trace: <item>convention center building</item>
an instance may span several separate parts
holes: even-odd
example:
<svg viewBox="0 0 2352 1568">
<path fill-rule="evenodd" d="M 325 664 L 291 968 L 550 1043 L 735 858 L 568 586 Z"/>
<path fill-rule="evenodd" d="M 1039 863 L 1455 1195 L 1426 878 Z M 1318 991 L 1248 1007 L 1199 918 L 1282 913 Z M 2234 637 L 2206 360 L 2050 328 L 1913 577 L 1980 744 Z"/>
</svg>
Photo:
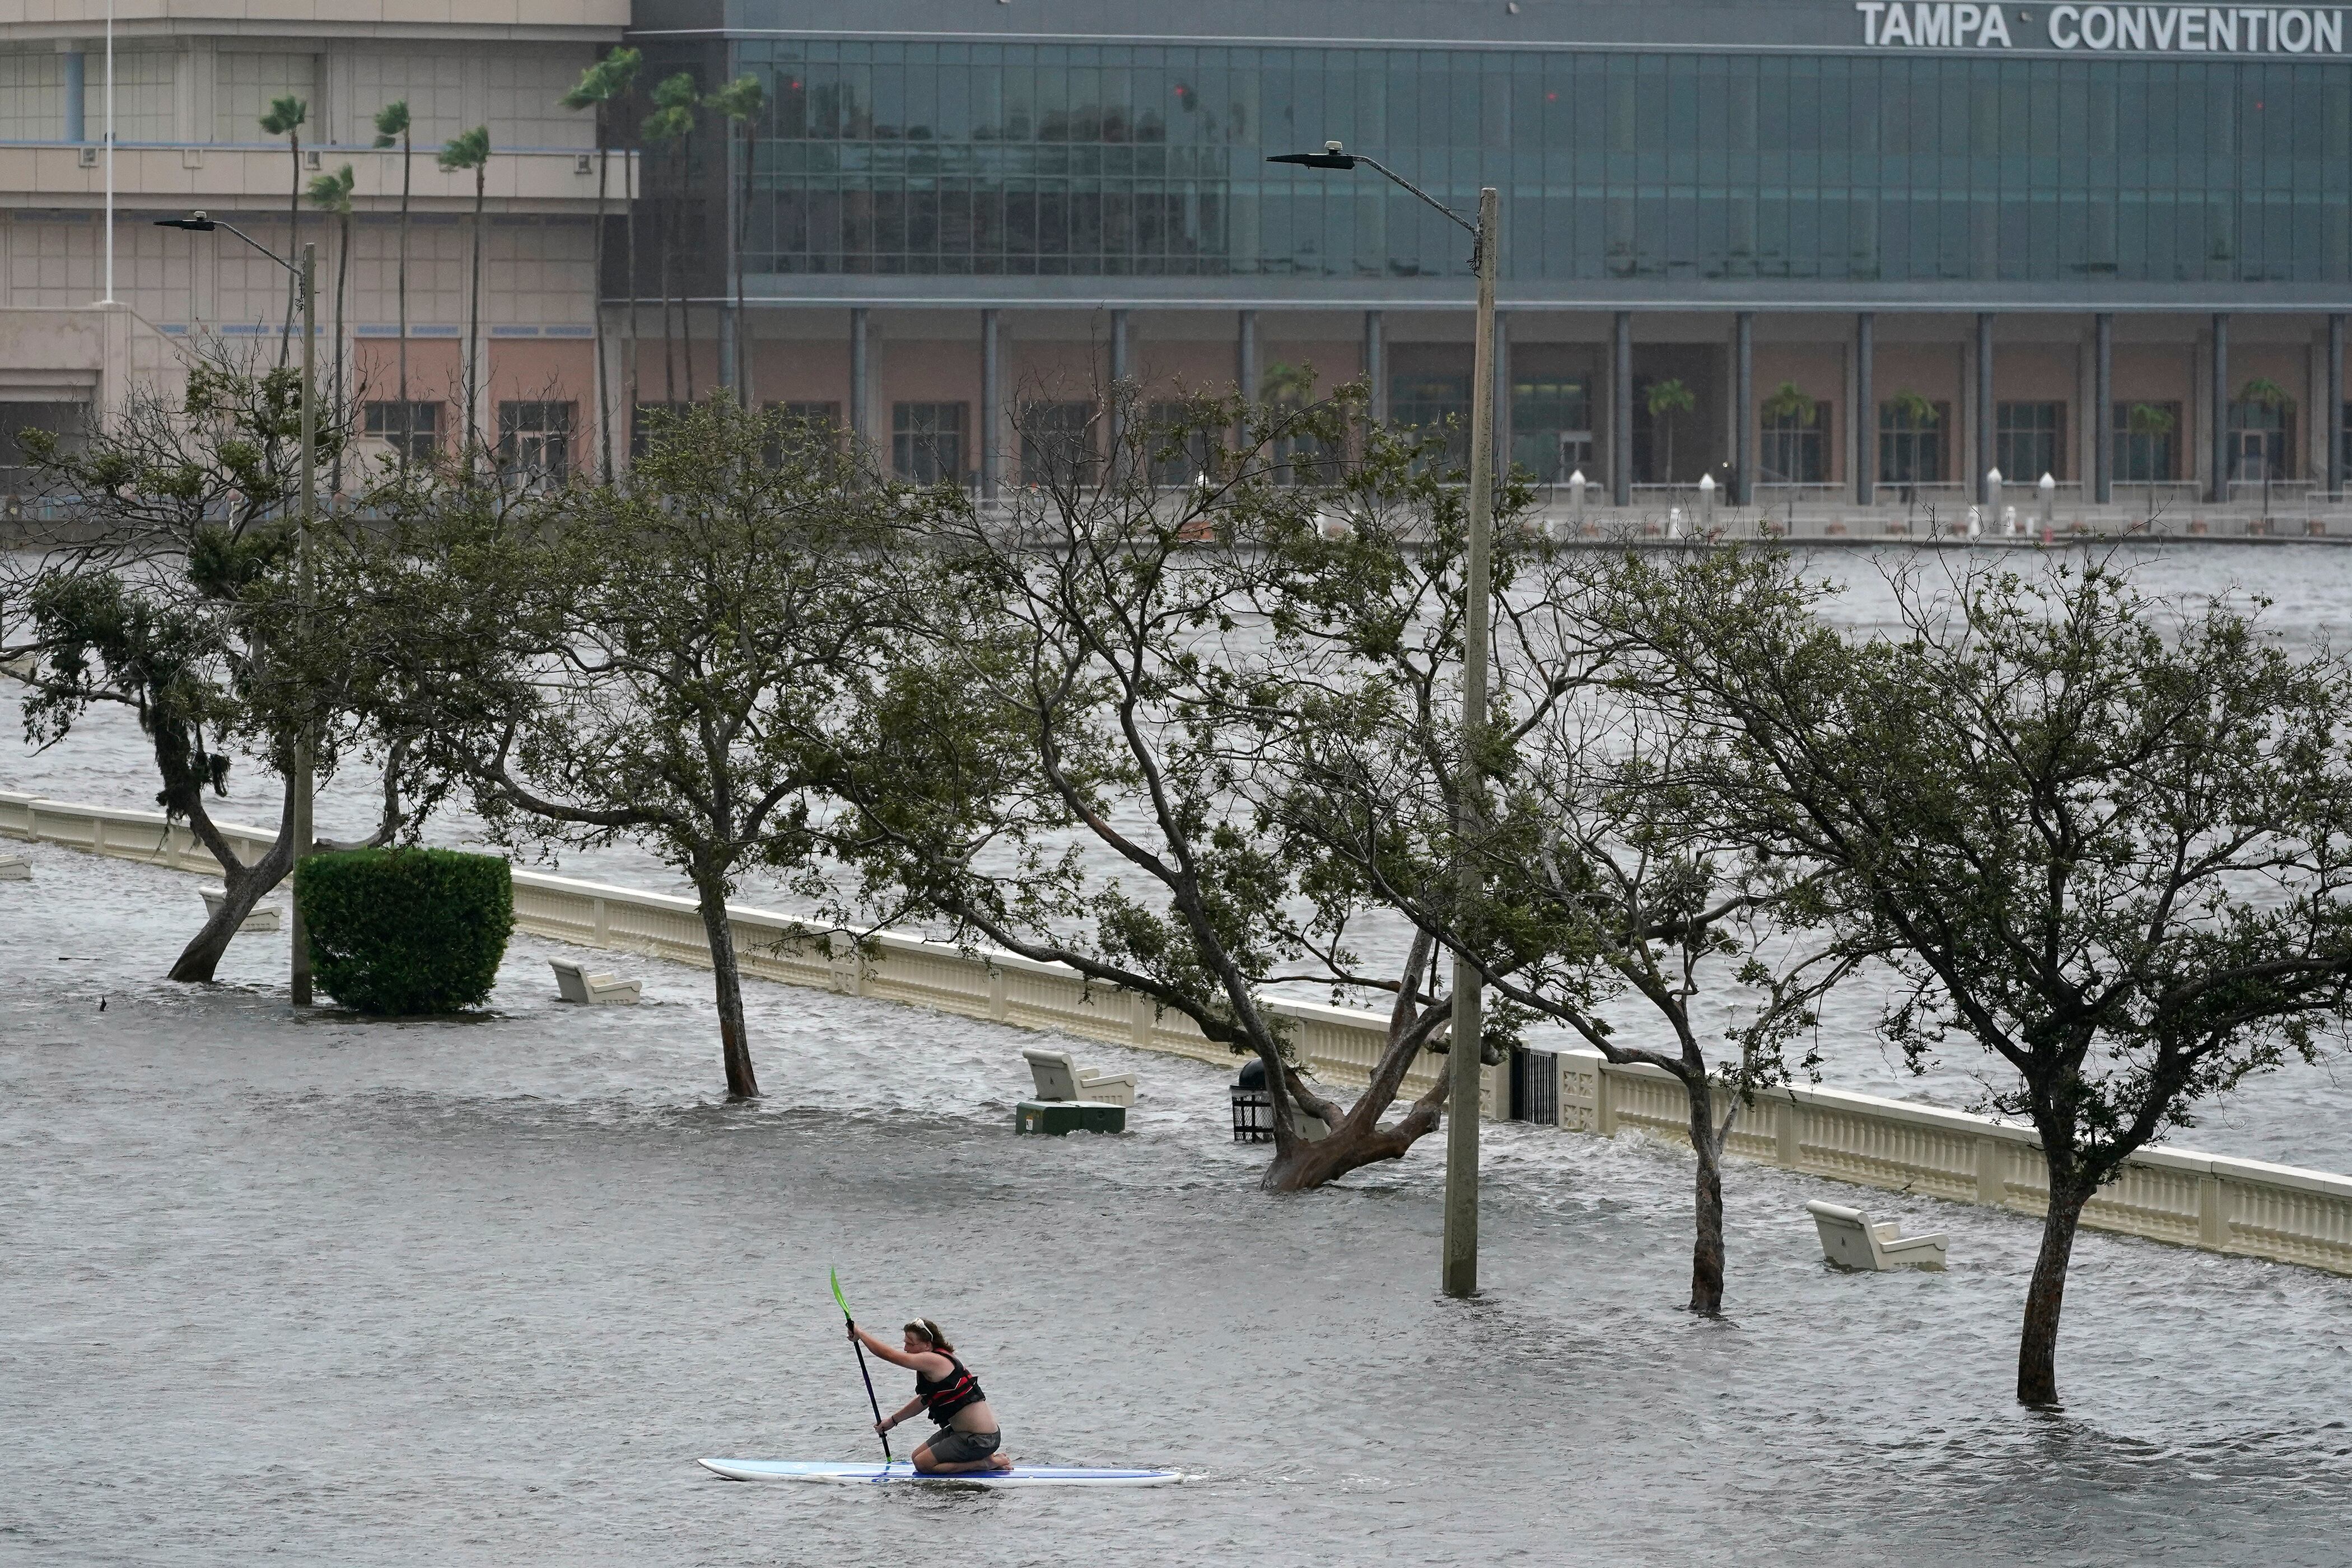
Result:
<svg viewBox="0 0 2352 1568">
<path fill-rule="evenodd" d="M 1466 236 L 1380 175 L 1266 163 L 1339 141 L 1465 213 L 1492 184 L 1501 207 L 1499 417 L 1510 458 L 1545 484 L 1580 473 L 1622 503 L 1711 475 L 1730 497 L 1912 504 L 1981 495 L 1990 470 L 2090 504 L 2345 488 L 2344 312 L 2352 309 L 2352 67 L 2345 7 L 1972 4 L 1958 0 L 1193 0 L 1173 11 L 1115 0 L 121 0 L 116 15 L 114 312 L 100 310 L 97 0 L 0 0 L 3 332 L 100 353 L 84 368 L 0 357 L 0 398 L 69 399 L 194 334 L 281 331 L 282 274 L 216 237 L 153 227 L 157 212 L 202 205 L 284 245 L 292 151 L 256 127 L 275 94 L 308 95 L 302 171 L 357 166 L 344 328 L 358 374 L 380 405 L 398 337 L 393 275 L 402 159 L 373 148 L 373 113 L 395 96 L 412 104 L 419 149 L 487 123 L 488 279 L 479 321 L 467 308 L 474 180 L 418 153 L 410 170 L 409 397 L 451 431 L 473 332 L 483 439 L 583 469 L 625 408 L 681 401 L 719 384 L 853 428 L 904 474 L 998 489 L 1022 481 L 1024 429 L 1090 430 L 1104 386 L 1290 396 L 1362 377 L 1378 417 L 1423 426 L 1469 409 L 1473 283 Z M 685 72 L 703 93 L 748 73 L 765 89 L 750 119 L 703 109 L 689 130 L 628 153 L 657 84 Z M 559 103 L 587 63 L 621 43 L 645 51 L 637 99 L 602 117 Z M 309 212 L 302 235 L 333 251 L 333 221 Z"/>
</svg>

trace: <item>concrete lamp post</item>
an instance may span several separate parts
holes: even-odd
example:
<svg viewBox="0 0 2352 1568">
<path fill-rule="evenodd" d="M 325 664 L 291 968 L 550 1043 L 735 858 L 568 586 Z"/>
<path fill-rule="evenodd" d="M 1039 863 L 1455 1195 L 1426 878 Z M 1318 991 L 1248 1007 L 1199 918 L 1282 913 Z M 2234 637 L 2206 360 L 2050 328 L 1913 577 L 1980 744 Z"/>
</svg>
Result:
<svg viewBox="0 0 2352 1568">
<path fill-rule="evenodd" d="M 1367 154 L 1346 153 L 1340 141 L 1328 141 L 1322 152 L 1273 155 L 1267 162 L 1342 173 L 1368 165 L 1473 235 L 1477 301 L 1473 374 L 1462 690 L 1464 742 L 1460 799 L 1465 818 L 1477 811 L 1475 735 L 1486 711 L 1494 471 L 1496 293 L 1499 226 L 1497 190 L 1481 188 L 1476 221 L 1465 218 Z M 1483 1031 L 1483 986 L 1476 966 L 1458 956 L 1454 966 L 1446 1114 L 1447 1158 L 1442 1270 L 1443 1290 L 1461 1299 L 1475 1294 L 1477 1276 L 1480 1081 Z M 1465 856 L 1457 868 L 1465 904 L 1477 897 L 1477 874 Z"/>
<path fill-rule="evenodd" d="M 300 484 L 297 515 L 298 574 L 302 600 L 307 607 L 314 591 L 310 540 L 316 492 L 315 243 L 304 243 L 299 267 L 279 257 L 234 226 L 196 210 L 184 217 L 155 220 L 155 226 L 205 234 L 223 229 L 292 274 L 298 282 L 301 313 Z M 296 866 L 311 852 L 313 834 L 313 739 L 307 727 L 296 735 L 293 745 L 291 819 Z M 295 1006 L 312 1005 L 312 979 L 305 927 L 298 898 L 294 904 L 290 928 L 290 993 Z"/>
</svg>

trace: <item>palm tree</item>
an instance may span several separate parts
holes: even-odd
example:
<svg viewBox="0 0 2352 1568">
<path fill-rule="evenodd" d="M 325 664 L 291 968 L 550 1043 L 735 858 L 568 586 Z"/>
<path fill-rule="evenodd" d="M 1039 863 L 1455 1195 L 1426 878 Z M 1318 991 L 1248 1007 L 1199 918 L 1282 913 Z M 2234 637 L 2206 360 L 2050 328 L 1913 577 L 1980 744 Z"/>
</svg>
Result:
<svg viewBox="0 0 2352 1568">
<path fill-rule="evenodd" d="M 731 268 L 735 292 L 736 376 L 735 388 L 739 403 L 749 409 L 751 405 L 751 341 L 745 311 L 743 258 L 754 187 L 753 172 L 756 150 L 756 120 L 767 104 L 767 97 L 759 77 L 746 73 L 715 90 L 705 101 L 728 121 L 731 146 L 738 130 L 741 134 L 742 186 L 732 243 Z"/>
<path fill-rule="evenodd" d="M 407 102 L 404 99 L 388 104 L 374 115 L 375 149 L 388 149 L 397 144 L 403 156 L 396 273 L 396 289 L 398 321 L 397 359 L 398 461 L 404 473 L 414 434 L 408 380 L 407 270 L 409 251 L 411 180 L 413 152 L 411 114 Z"/>
<path fill-rule="evenodd" d="M 602 478 L 609 484 L 614 475 L 610 400 L 608 387 L 606 316 L 602 305 L 604 269 L 605 209 L 612 135 L 611 106 L 631 90 L 642 61 L 641 51 L 622 47 L 589 67 L 576 86 L 561 100 L 562 107 L 574 111 L 592 108 L 595 110 L 594 133 L 599 163 L 594 241 L 595 312 L 595 365 L 601 443 Z M 634 366 L 630 366 L 629 385 L 634 389 Z M 634 295 L 634 247 L 632 244 L 632 291 Z"/>
<path fill-rule="evenodd" d="M 1679 378 L 1653 383 L 1646 391 L 1646 407 L 1654 421 L 1661 423 L 1665 434 L 1665 463 L 1664 468 L 1664 482 L 1673 483 L 1673 415 L 1692 411 L 1696 405 L 1695 395 Z"/>
<path fill-rule="evenodd" d="M 679 216 L 682 210 L 686 154 L 695 125 L 695 112 L 700 102 L 691 72 L 678 72 L 662 80 L 653 90 L 656 110 L 642 122 L 640 142 L 665 147 L 671 163 L 668 211 L 663 228 L 660 267 L 665 356 L 666 401 L 674 406 L 677 401 L 670 308 L 674 255 Z M 688 399 L 693 399 L 693 370 L 690 334 L 686 347 Z M 684 298 L 678 303 L 682 327 L 691 333 Z"/>
<path fill-rule="evenodd" d="M 307 195 L 313 205 L 333 215 L 338 219 L 338 242 L 333 323 L 333 406 L 339 416 L 345 405 L 345 372 L 346 347 L 344 313 L 355 179 L 352 164 L 345 163 L 336 173 L 319 175 L 310 183 Z M 337 442 L 331 464 L 331 495 L 339 495 L 342 489 L 342 445 Z"/>
<path fill-rule="evenodd" d="M 302 163 L 299 131 L 307 119 L 307 100 L 290 94 L 273 99 L 268 111 L 259 119 L 260 128 L 268 135 L 289 137 L 293 173 L 289 199 L 289 258 L 299 265 L 299 205 L 302 191 Z M 286 325 L 281 336 L 279 367 L 284 367 L 297 308 L 297 277 L 289 276 L 288 286 Z"/>
<path fill-rule="evenodd" d="M 2295 399 L 2279 384 L 2263 376 L 2249 379 L 2241 389 L 2239 399 L 2240 405 L 2274 411 L 2290 412 L 2295 407 Z M 2266 440 L 2264 458 L 2263 462 L 2263 509 L 2265 519 L 2270 514 L 2271 487 L 2275 465 L 2269 460 Z M 2284 447 L 2284 433 L 2280 446 Z"/>
<path fill-rule="evenodd" d="M 478 419 L 479 380 L 479 341 L 486 167 L 491 150 L 487 126 L 478 126 L 448 141 L 437 156 L 437 164 L 444 172 L 472 171 L 476 178 L 467 345 L 465 404 L 467 464 L 470 469 L 479 433 Z"/>
<path fill-rule="evenodd" d="M 2170 437 L 2178 427 L 2178 416 L 2171 408 L 2161 405 L 2137 403 L 2128 407 L 2126 422 L 2126 433 L 2132 437 L 2149 439 Z M 2153 513 L 2155 507 L 2154 483 L 2156 477 L 2152 472 L 2149 477 L 2149 510 Z"/>
</svg>

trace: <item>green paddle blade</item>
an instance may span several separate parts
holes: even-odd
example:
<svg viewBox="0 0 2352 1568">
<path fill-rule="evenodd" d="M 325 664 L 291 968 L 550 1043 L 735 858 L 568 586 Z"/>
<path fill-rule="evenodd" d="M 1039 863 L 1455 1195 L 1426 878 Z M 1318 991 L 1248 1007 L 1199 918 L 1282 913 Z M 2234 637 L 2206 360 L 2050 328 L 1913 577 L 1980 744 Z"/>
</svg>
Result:
<svg viewBox="0 0 2352 1568">
<path fill-rule="evenodd" d="M 836 1301 L 846 1319 L 854 1321 L 854 1315 L 850 1311 L 838 1281 L 837 1268 L 830 1268 L 829 1272 L 832 1292 Z"/>
</svg>

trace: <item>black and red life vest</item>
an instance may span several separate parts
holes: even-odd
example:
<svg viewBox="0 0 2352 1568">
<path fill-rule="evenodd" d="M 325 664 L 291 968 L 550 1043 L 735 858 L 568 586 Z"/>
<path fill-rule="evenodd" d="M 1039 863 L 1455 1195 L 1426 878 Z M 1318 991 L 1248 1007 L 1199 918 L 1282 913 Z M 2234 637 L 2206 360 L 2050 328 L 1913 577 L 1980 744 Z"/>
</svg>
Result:
<svg viewBox="0 0 2352 1568">
<path fill-rule="evenodd" d="M 951 1364 L 950 1373 L 936 1381 L 926 1378 L 918 1369 L 917 1394 L 923 1401 L 927 1414 L 940 1426 L 946 1426 L 955 1413 L 986 1398 L 973 1375 L 951 1352 L 934 1352 L 945 1355 Z"/>
</svg>

